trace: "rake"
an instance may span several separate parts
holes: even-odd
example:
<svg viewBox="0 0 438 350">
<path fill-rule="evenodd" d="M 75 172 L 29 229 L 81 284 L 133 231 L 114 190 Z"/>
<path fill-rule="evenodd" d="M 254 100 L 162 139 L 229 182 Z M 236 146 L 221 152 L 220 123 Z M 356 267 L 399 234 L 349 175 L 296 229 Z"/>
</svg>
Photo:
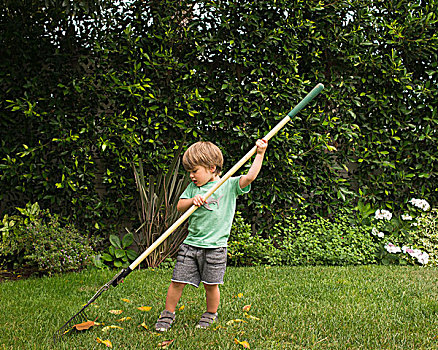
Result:
<svg viewBox="0 0 438 350">
<path fill-rule="evenodd" d="M 80 321 L 86 321 L 87 317 L 85 311 L 102 293 L 108 290 L 111 286 L 116 287 L 150 254 L 171 234 L 199 207 L 193 205 L 171 226 L 147 249 L 134 261 L 126 268 L 117 273 L 111 280 L 101 287 L 89 301 L 80 310 L 55 332 L 53 338 L 55 342 L 72 329 L 72 327 Z M 323 84 L 317 84 L 275 127 L 271 129 L 267 135 L 263 139 L 268 141 L 282 128 L 303 108 L 315 97 L 321 92 L 324 87 Z M 237 163 L 205 194 L 204 199 L 208 198 L 246 162 L 255 154 L 257 147 L 255 146 Z"/>
</svg>

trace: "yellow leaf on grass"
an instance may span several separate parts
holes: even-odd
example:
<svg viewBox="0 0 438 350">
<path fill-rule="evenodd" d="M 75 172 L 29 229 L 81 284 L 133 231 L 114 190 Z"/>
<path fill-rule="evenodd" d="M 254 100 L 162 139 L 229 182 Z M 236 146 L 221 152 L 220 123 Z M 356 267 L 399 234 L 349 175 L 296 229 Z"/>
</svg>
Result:
<svg viewBox="0 0 438 350">
<path fill-rule="evenodd" d="M 140 326 L 146 329 L 148 329 L 147 325 L 146 325 L 144 321 Z"/>
<path fill-rule="evenodd" d="M 98 339 L 96 339 L 98 343 L 105 344 L 107 347 L 112 348 L 112 344 L 110 340 L 103 340 L 98 337 L 96 338 Z"/>
<path fill-rule="evenodd" d="M 123 298 L 121 300 L 127 303 L 131 303 L 131 301 L 129 299 Z"/>
<path fill-rule="evenodd" d="M 250 349 L 250 346 L 248 342 L 246 341 L 242 341 L 242 342 L 238 340 L 235 337 L 234 342 L 237 344 L 239 344 L 243 346 L 243 348 Z"/>
<path fill-rule="evenodd" d="M 227 325 L 231 325 L 235 323 L 246 323 L 248 322 L 241 319 L 233 319 L 235 320 L 231 320 L 226 323 Z"/>
<path fill-rule="evenodd" d="M 153 308 L 148 306 L 147 306 L 144 306 L 136 308 L 141 311 L 146 311 L 146 312 L 151 310 Z"/>
<path fill-rule="evenodd" d="M 259 321 L 260 319 L 260 318 L 250 315 L 249 314 L 245 312 L 244 314 L 246 318 L 247 318 Z"/>
<path fill-rule="evenodd" d="M 121 310 L 109 310 L 110 313 L 117 315 L 121 314 L 123 311 Z"/>
<path fill-rule="evenodd" d="M 133 319 L 130 317 L 124 317 L 115 321 L 118 322 L 122 322 L 127 321 Z"/>
<path fill-rule="evenodd" d="M 243 297 L 243 293 L 239 293 L 237 296 L 239 297 L 237 298 L 242 298 Z"/>
<path fill-rule="evenodd" d="M 170 344 L 174 342 L 175 339 L 171 340 L 164 341 L 158 344 L 158 347 L 165 348 L 167 348 Z"/>
<path fill-rule="evenodd" d="M 243 308 L 243 312 L 244 311 L 246 312 L 250 310 L 251 306 L 251 304 L 247 305 L 246 304 Z"/>
<path fill-rule="evenodd" d="M 185 306 L 183 305 L 179 308 L 179 312 L 180 311 L 184 310 Z"/>
<path fill-rule="evenodd" d="M 102 329 L 103 332 L 105 332 L 109 330 L 110 329 L 123 329 L 123 328 L 118 326 L 112 325 L 110 326 L 106 326 L 103 328 Z"/>
</svg>

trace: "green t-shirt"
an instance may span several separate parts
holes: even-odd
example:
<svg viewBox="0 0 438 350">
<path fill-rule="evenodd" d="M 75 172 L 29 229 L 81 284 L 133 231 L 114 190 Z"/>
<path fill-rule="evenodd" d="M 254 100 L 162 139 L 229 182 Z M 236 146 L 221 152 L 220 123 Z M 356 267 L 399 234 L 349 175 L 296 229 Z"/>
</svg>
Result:
<svg viewBox="0 0 438 350">
<path fill-rule="evenodd" d="M 236 201 L 237 195 L 250 192 L 251 184 L 243 189 L 240 188 L 239 183 L 240 177 L 231 177 L 214 192 L 206 201 L 203 205 L 196 210 L 189 218 L 188 235 L 184 242 L 186 244 L 202 248 L 209 248 L 226 247 L 228 238 L 230 233 L 236 207 Z M 192 198 L 198 194 L 204 195 L 218 181 L 212 181 L 200 187 L 191 182 L 180 197 L 180 199 Z"/>
</svg>

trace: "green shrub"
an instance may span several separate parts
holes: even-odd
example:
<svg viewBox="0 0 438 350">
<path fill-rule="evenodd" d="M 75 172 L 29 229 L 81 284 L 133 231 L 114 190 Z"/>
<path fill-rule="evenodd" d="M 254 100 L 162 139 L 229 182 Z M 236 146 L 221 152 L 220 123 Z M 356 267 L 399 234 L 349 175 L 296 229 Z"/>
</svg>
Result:
<svg viewBox="0 0 438 350">
<path fill-rule="evenodd" d="M 430 212 L 421 214 L 417 219 L 417 224 L 416 228 L 413 233 L 414 240 L 421 248 L 429 254 L 429 266 L 438 266 L 438 209 L 432 209 Z"/>
<path fill-rule="evenodd" d="M 375 240 L 371 234 L 371 228 L 365 224 L 357 225 L 351 222 L 351 217 L 347 214 L 340 214 L 332 220 L 322 218 L 310 219 L 305 216 L 290 216 L 283 218 L 282 222 L 275 224 L 273 231 L 273 238 L 277 246 L 281 251 L 281 260 L 284 265 L 346 265 L 369 264 L 376 263 L 377 252 L 379 251 L 379 244 Z"/>
<path fill-rule="evenodd" d="M 58 273 L 83 269 L 90 263 L 93 252 L 92 246 L 87 238 L 83 237 L 73 225 L 61 226 L 58 216 L 52 214 L 47 210 L 40 210 L 37 202 L 33 204 L 27 204 L 26 208 L 17 208 L 21 214 L 9 218 L 5 216 L 1 229 L 2 237 L 0 251 L 0 263 L 3 267 L 15 269 L 24 268 L 36 268 L 40 273 L 49 274 Z"/>
<path fill-rule="evenodd" d="M 408 202 L 401 215 L 394 214 L 386 209 L 380 209 L 376 210 L 372 222 L 373 226 L 372 233 L 379 238 L 381 247 L 379 255 L 379 261 L 383 264 L 407 264 L 432 265 L 436 264 L 436 251 L 438 244 L 436 222 L 436 210 L 429 211 L 431 207 L 426 200 L 413 198 Z"/>
<path fill-rule="evenodd" d="M 109 239 L 111 244 L 106 252 L 102 255 L 101 259 L 110 267 L 114 267 L 118 268 L 122 267 L 127 268 L 131 262 L 136 259 L 138 255 L 137 252 L 129 248 L 134 241 L 133 234 L 128 232 L 122 239 L 115 235 L 110 235 Z M 100 266 L 95 261 L 95 265 L 100 268 Z"/>
<path fill-rule="evenodd" d="M 251 234 L 251 226 L 244 221 L 240 212 L 236 212 L 228 243 L 228 265 L 233 266 L 251 266 L 264 264 L 269 265 L 279 265 L 278 252 L 270 240 Z"/>
</svg>

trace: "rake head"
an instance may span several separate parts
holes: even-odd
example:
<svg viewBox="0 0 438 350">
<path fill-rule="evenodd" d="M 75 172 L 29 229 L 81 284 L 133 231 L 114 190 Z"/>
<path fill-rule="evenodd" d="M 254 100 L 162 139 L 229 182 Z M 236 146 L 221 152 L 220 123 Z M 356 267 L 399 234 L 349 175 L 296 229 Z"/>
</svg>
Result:
<svg viewBox="0 0 438 350">
<path fill-rule="evenodd" d="M 129 267 L 122 270 L 117 274 L 108 282 L 98 290 L 94 296 L 83 306 L 81 310 L 72 317 L 62 326 L 54 333 L 53 338 L 55 343 L 58 341 L 73 328 L 74 325 L 82 322 L 87 321 L 87 316 L 84 310 L 91 305 L 102 293 L 110 288 L 111 285 L 115 287 L 122 282 L 125 277 L 129 275 L 133 271 Z"/>
<path fill-rule="evenodd" d="M 62 336 L 70 332 L 73 328 L 73 326 L 79 323 L 87 321 L 87 316 L 85 312 L 85 305 L 81 310 L 72 317 L 61 327 L 54 333 L 53 337 L 54 343 L 56 343 L 60 340 L 61 340 Z"/>
</svg>

